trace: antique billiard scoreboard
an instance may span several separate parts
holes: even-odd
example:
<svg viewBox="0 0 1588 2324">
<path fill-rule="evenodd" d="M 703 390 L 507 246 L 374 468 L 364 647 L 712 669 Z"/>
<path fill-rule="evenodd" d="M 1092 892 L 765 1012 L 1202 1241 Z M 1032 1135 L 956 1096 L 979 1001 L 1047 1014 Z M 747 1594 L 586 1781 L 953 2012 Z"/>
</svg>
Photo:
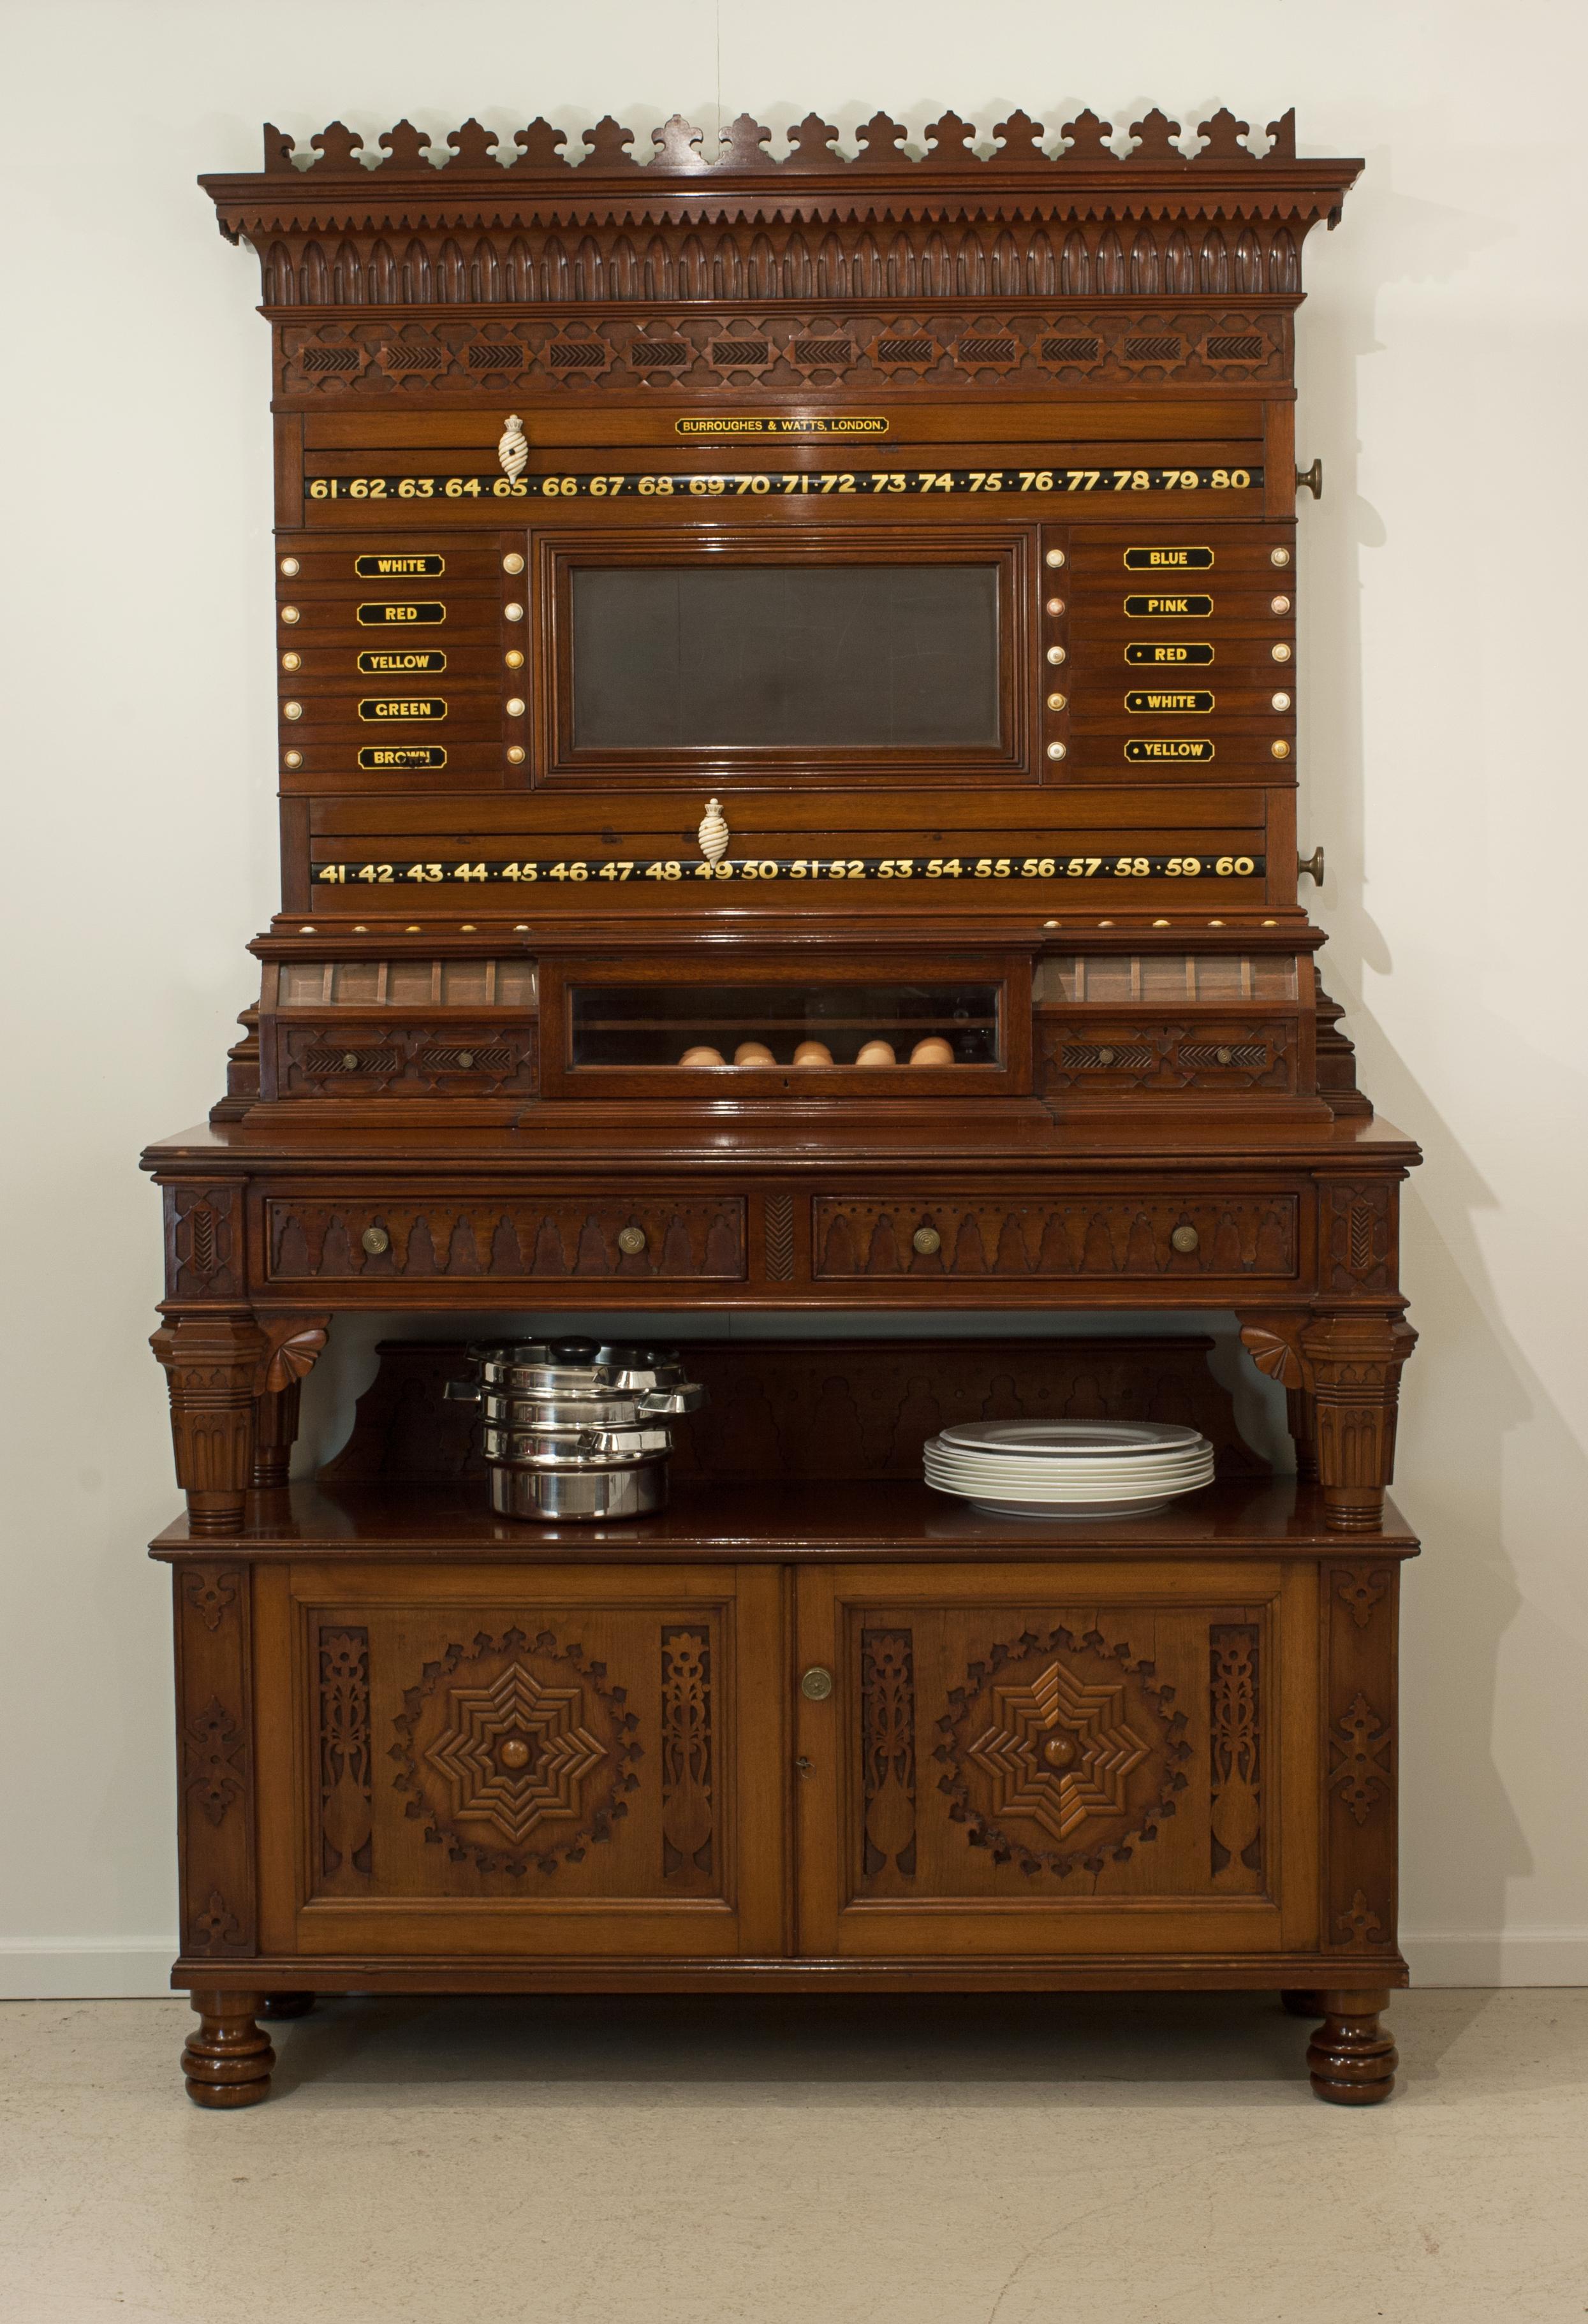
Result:
<svg viewBox="0 0 1588 2324">
<path fill-rule="evenodd" d="M 255 2023 L 330 1990 L 1260 1987 L 1315 2015 L 1314 2087 L 1345 2103 L 1388 2096 L 1394 2054 L 1377 2014 L 1406 1972 L 1395 1942 L 1395 1631 L 1399 1565 L 1417 1545 L 1388 1504 L 1399 1370 L 1413 1342 L 1397 1279 L 1398 1190 L 1417 1149 L 1371 1115 L 1317 968 L 1298 853 L 1297 604 L 1307 566 L 1294 432 L 1293 334 L 1306 235 L 1337 219 L 1359 162 L 1297 158 L 1290 115 L 1257 138 L 1226 112 L 1186 134 L 1156 112 L 1136 124 L 936 122 L 919 157 L 880 114 L 847 153 L 813 115 L 780 162 L 745 116 L 708 161 L 693 128 L 558 130 L 266 134 L 263 171 L 204 180 L 225 235 L 255 251 L 272 344 L 282 900 L 211 1121 L 149 1150 L 167 1220 L 162 1360 L 188 1513 L 154 1545 L 176 1583 L 183 1941 L 174 1976 L 200 2013 L 185 2066 L 200 2104 L 263 2098 L 272 2050 Z M 593 1312 L 632 1342 L 650 1314 L 817 1314 L 826 1335 L 695 1350 L 712 1401 L 682 1432 L 671 1507 L 625 1525 L 531 1525 L 492 1515 L 467 1420 L 444 1404 L 446 1319 L 490 1310 L 511 1335 Z M 1153 1517 L 1031 1525 L 934 1498 L 920 1480 L 921 1442 L 944 1421 L 1012 1413 L 1194 1418 L 1220 1448 L 1216 1484 Z M 1242 1440 L 1195 1337 L 1087 1338 L 1086 1315 L 1233 1310 L 1251 1358 L 1288 1391 L 1297 1473 L 1274 1475 Z M 290 1482 L 299 1391 L 339 1314 L 409 1314 L 337 1460 Z M 1049 1336 L 879 1340 L 858 1318 L 1051 1314 Z"/>
</svg>

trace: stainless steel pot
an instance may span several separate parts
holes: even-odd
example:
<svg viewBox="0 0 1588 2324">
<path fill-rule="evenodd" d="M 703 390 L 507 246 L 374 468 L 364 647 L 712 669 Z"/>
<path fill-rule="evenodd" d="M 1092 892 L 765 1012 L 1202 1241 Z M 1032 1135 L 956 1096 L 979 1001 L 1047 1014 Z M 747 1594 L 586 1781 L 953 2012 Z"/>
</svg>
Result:
<svg viewBox="0 0 1588 2324">
<path fill-rule="evenodd" d="M 480 1406 L 482 1449 L 491 1470 L 493 1507 L 497 1513 L 526 1519 L 593 1521 L 639 1516 L 666 1506 L 671 1433 L 662 1423 L 703 1405 L 705 1388 L 688 1380 L 672 1350 L 569 1338 L 544 1342 L 483 1343 L 468 1350 L 475 1378 L 446 1384 L 448 1397 Z"/>
</svg>

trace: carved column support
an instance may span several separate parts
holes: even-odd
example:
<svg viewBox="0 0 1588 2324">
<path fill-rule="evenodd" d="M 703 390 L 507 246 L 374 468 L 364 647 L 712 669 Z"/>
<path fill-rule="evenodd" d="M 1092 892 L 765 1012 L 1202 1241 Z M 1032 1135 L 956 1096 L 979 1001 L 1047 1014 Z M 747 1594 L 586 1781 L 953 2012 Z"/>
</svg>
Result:
<svg viewBox="0 0 1588 2324">
<path fill-rule="evenodd" d="M 1386 1988 L 1357 1991 L 1322 1991 L 1316 1997 L 1323 2012 L 1323 2021 L 1309 2041 L 1307 2055 L 1313 2089 L 1317 2098 L 1334 2104 L 1360 2106 L 1381 2103 L 1392 2094 L 1398 2055 L 1392 2037 L 1380 2024 L 1380 2013 L 1389 2005 L 1390 1994 Z"/>
<path fill-rule="evenodd" d="M 1392 1477 L 1400 1369 L 1416 1343 L 1417 1334 L 1399 1313 L 1352 1311 L 1316 1314 L 1301 1334 L 1301 1354 L 1314 1404 L 1317 1467 L 1329 1528 L 1344 1532 L 1378 1530 L 1381 1523 L 1384 1492 Z"/>
<path fill-rule="evenodd" d="M 269 2036 L 254 2022 L 264 2001 L 259 1992 L 205 1991 L 190 1994 L 191 2006 L 198 2014 L 199 2024 L 189 2034 L 181 2056 L 187 2093 L 195 2104 L 207 2108 L 235 2108 L 260 2103 L 268 2097 L 275 2054 Z"/>
<path fill-rule="evenodd" d="M 326 1342 L 328 1317 L 285 1318 L 263 1329 L 248 1310 L 207 1308 L 170 1313 L 150 1342 L 168 1376 L 177 1480 L 187 1493 L 190 1531 L 199 1535 L 222 1535 L 241 1530 L 245 1494 L 254 1473 L 259 1397 L 280 1395 L 301 1380 Z"/>
<path fill-rule="evenodd" d="M 254 1447 L 249 1482 L 253 1489 L 271 1489 L 285 1487 L 289 1481 L 291 1453 L 299 1430 L 301 1382 L 294 1378 L 282 1389 L 265 1392 L 256 1399 Z"/>
</svg>

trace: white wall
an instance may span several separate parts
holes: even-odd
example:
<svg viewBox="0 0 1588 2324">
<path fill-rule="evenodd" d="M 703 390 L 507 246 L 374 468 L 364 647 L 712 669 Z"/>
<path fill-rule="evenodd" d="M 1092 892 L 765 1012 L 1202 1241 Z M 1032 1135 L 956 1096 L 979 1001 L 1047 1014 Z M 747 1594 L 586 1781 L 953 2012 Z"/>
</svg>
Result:
<svg viewBox="0 0 1588 2324">
<path fill-rule="evenodd" d="M 0 434 L 5 970 L 5 1429 L 0 1688 L 0 1991 L 158 1990 L 173 1929 L 167 1591 L 142 1545 L 174 1508 L 160 1376 L 143 1346 L 159 1290 L 155 1199 L 134 1167 L 140 1141 L 202 1116 L 250 979 L 242 946 L 274 901 L 266 342 L 254 260 L 220 242 L 194 173 L 257 166 L 265 115 L 303 137 L 337 115 L 373 134 L 405 114 L 440 134 L 474 112 L 506 132 L 540 111 L 575 133 L 609 109 L 643 134 L 676 109 L 707 125 L 748 108 L 780 131 L 814 107 L 848 130 L 881 106 L 920 126 L 950 106 L 985 128 L 1018 103 L 1055 128 L 1082 103 L 1124 124 L 1154 101 L 1193 123 L 1224 101 L 1260 125 L 1296 101 L 1304 151 L 1368 154 L 1342 231 L 1308 245 L 1300 447 L 1325 459 L 1327 496 L 1302 514 L 1303 834 L 1329 848 L 1327 966 L 1380 1107 L 1428 1148 L 1408 1206 L 1406 1276 L 1425 1342 L 1408 1375 L 1399 1497 L 1429 1545 L 1409 1578 L 1406 1627 L 1404 1925 L 1414 1967 L 1432 1980 L 1588 1981 L 1588 1625 L 1583 1574 L 1588 1398 L 1581 1354 L 1585 1102 L 1574 851 L 1583 848 L 1583 361 L 1582 169 L 1566 124 L 1583 80 L 1583 10 L 1542 0 L 1353 0 L 965 6 L 962 0 L 806 0 L 797 8 L 693 0 L 552 7 L 539 0 L 15 0 L 5 9 L 5 414 Z"/>
</svg>

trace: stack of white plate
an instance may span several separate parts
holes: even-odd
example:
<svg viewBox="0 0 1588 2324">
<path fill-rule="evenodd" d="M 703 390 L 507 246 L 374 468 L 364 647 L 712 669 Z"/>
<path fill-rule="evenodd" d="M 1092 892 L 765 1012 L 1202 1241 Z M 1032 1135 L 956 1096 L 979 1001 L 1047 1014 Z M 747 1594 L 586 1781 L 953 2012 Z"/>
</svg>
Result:
<svg viewBox="0 0 1588 2324">
<path fill-rule="evenodd" d="M 938 1491 L 967 1499 L 984 1512 L 1018 1517 L 1073 1518 L 1153 1514 L 1179 1495 L 1202 1488 L 1213 1480 L 1214 1462 L 1213 1445 L 1195 1429 L 1167 1425 L 1092 1422 L 1015 1421 L 970 1423 L 951 1426 L 927 1442 L 924 1449 L 925 1481 Z"/>
</svg>

